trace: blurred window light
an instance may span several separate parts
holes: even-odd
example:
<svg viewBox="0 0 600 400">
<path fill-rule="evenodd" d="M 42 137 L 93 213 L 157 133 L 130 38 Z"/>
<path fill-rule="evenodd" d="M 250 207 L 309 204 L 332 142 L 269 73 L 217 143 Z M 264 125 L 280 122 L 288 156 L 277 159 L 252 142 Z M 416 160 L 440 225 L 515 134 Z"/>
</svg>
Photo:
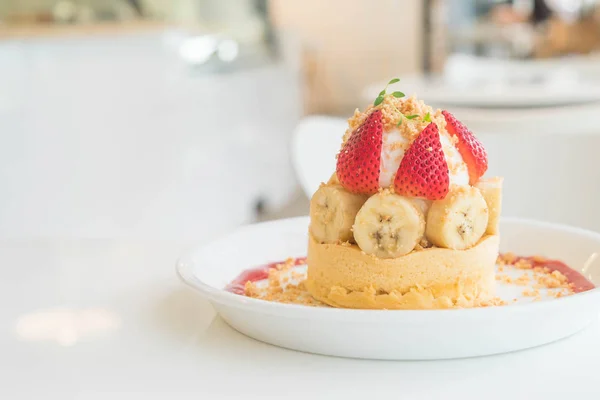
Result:
<svg viewBox="0 0 600 400">
<path fill-rule="evenodd" d="M 201 36 L 189 38 L 183 42 L 180 48 L 180 56 L 186 61 L 192 64 L 203 64 L 210 60 L 210 59 L 218 48 L 218 40 L 213 36 L 208 35 L 206 36 Z"/>
<path fill-rule="evenodd" d="M 586 0 L 546 0 L 548 7 L 561 16 L 563 19 L 571 21 L 576 20 L 583 7 L 585 6 Z"/>
<path fill-rule="evenodd" d="M 15 325 L 15 335 L 19 340 L 31 342 L 54 342 L 64 347 L 72 346 L 82 340 L 87 340 L 101 334 L 106 334 L 117 330 L 121 324 L 119 317 L 114 313 L 103 308 L 78 310 L 65 308 L 42 310 L 26 314 L 19 317 Z"/>
<path fill-rule="evenodd" d="M 218 56 L 221 60 L 226 62 L 230 62 L 234 61 L 237 57 L 239 53 L 239 46 L 237 42 L 233 40 L 224 40 L 220 43 L 219 43 L 217 52 Z"/>
</svg>

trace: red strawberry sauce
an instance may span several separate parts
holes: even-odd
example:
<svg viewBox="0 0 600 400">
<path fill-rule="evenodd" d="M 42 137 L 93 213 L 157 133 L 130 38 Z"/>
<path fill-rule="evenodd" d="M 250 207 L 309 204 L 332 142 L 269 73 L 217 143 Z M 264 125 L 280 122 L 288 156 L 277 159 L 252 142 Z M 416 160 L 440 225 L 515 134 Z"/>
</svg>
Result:
<svg viewBox="0 0 600 400">
<path fill-rule="evenodd" d="M 579 272 L 571 268 L 561 261 L 549 259 L 539 259 L 535 257 L 517 257 L 516 261 L 521 260 L 525 260 L 532 264 L 532 268 L 538 267 L 547 268 L 550 273 L 557 271 L 564 275 L 573 286 L 573 291 L 576 293 L 587 291 L 595 288 L 595 285 L 586 278 Z"/>
<path fill-rule="evenodd" d="M 226 286 L 225 290 L 237 294 L 244 295 L 245 289 L 245 284 L 248 282 L 257 282 L 268 278 L 270 270 L 277 267 L 277 265 L 285 263 L 285 261 L 281 261 L 277 262 L 273 262 L 265 265 L 250 269 L 244 271 L 229 284 Z M 306 257 L 294 258 L 294 265 L 301 265 L 306 263 Z"/>
<path fill-rule="evenodd" d="M 576 293 L 587 291 L 595 288 L 595 285 L 587 279 L 580 273 L 571 268 L 561 261 L 548 259 L 541 260 L 535 257 L 516 257 L 515 262 L 522 259 L 531 263 L 532 268 L 539 267 L 543 267 L 548 268 L 549 272 L 557 271 L 563 274 L 573 286 L 573 291 Z M 284 261 L 270 263 L 265 265 L 250 269 L 244 271 L 229 284 L 226 286 L 225 290 L 237 294 L 244 295 L 244 290 L 246 282 L 257 282 L 268 278 L 270 270 L 277 267 L 277 265 L 285 263 Z M 306 257 L 294 258 L 294 265 L 301 265 L 306 263 Z"/>
</svg>

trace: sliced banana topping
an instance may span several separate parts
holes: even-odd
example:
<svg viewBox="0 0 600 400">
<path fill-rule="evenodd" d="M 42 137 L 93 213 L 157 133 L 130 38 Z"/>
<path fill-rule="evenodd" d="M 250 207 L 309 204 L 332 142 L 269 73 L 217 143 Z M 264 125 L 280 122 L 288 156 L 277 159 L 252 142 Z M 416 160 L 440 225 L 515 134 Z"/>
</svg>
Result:
<svg viewBox="0 0 600 400">
<path fill-rule="evenodd" d="M 352 227 L 355 218 L 359 210 L 366 200 L 367 195 L 353 194 L 347 191 L 338 185 L 322 185 L 315 193 L 312 198 L 310 204 L 310 232 L 316 240 L 322 243 L 335 243 L 348 241 L 352 241 L 353 237 L 352 232 Z"/>
<path fill-rule="evenodd" d="M 395 258 L 411 252 L 423 237 L 425 229 L 425 220 L 423 211 L 410 200 L 405 197 L 385 191 L 370 197 L 365 203 L 357 214 L 353 229 L 355 239 L 358 245 L 365 253 L 374 255 L 380 258 Z"/>
<path fill-rule="evenodd" d="M 486 233 L 493 235 L 499 234 L 499 225 L 502 206 L 502 193 L 503 177 L 491 177 L 493 178 L 480 179 L 476 186 L 480 191 L 484 198 L 487 204 L 489 212 L 489 218 Z"/>
<path fill-rule="evenodd" d="M 470 248 L 478 242 L 485 232 L 488 224 L 488 209 L 485 199 L 477 188 L 470 186 L 462 186 L 454 189 L 442 200 L 433 202 L 428 212 L 426 236 L 435 246 L 459 250 Z"/>
</svg>

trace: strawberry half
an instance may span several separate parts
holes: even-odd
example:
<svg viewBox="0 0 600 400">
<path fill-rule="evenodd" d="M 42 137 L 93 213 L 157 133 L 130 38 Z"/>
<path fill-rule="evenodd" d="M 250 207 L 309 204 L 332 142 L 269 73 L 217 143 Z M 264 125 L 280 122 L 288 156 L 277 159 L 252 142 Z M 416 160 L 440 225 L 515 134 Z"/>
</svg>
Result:
<svg viewBox="0 0 600 400">
<path fill-rule="evenodd" d="M 394 182 L 394 189 L 397 194 L 413 197 L 425 198 L 431 200 L 440 200 L 446 197 L 449 191 L 449 171 L 445 156 L 443 152 L 437 125 L 431 122 L 419 135 L 405 153 L 400 163 Z"/>
<path fill-rule="evenodd" d="M 474 186 L 487 170 L 488 164 L 487 152 L 482 144 L 470 130 L 446 110 L 441 113 L 444 115 L 447 125 L 447 131 L 451 136 L 455 135 L 458 139 L 457 148 L 467 166 L 469 175 L 469 183 Z"/>
<path fill-rule="evenodd" d="M 353 132 L 342 148 L 338 156 L 336 170 L 337 177 L 341 185 L 350 192 L 371 194 L 377 192 L 379 188 L 379 182 L 383 127 L 382 118 L 382 114 L 380 110 L 376 110 L 368 116 L 366 120 Z"/>
</svg>

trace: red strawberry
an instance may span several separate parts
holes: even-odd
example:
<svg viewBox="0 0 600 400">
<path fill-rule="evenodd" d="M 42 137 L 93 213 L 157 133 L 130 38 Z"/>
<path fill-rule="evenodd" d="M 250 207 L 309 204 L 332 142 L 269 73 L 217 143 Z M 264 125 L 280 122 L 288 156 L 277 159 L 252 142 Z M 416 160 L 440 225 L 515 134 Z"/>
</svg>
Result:
<svg viewBox="0 0 600 400">
<path fill-rule="evenodd" d="M 368 116 L 366 120 L 353 132 L 342 148 L 338 155 L 336 171 L 338 179 L 341 185 L 349 191 L 355 193 L 365 193 L 369 194 L 378 192 L 379 187 L 379 182 L 383 127 L 382 120 L 382 114 L 380 110 L 376 110 Z"/>
<path fill-rule="evenodd" d="M 455 135 L 458 139 L 457 148 L 468 168 L 470 185 L 475 185 L 479 179 L 487 171 L 488 165 L 487 152 L 482 144 L 468 128 L 455 118 L 452 114 L 447 111 L 442 112 L 447 123 L 447 130 L 451 136 Z"/>
<path fill-rule="evenodd" d="M 400 163 L 394 182 L 395 193 L 407 196 L 425 198 L 431 200 L 440 200 L 446 197 L 449 190 L 449 171 L 445 156 L 443 152 L 437 125 L 431 122 L 419 135 L 405 153 Z"/>
</svg>

